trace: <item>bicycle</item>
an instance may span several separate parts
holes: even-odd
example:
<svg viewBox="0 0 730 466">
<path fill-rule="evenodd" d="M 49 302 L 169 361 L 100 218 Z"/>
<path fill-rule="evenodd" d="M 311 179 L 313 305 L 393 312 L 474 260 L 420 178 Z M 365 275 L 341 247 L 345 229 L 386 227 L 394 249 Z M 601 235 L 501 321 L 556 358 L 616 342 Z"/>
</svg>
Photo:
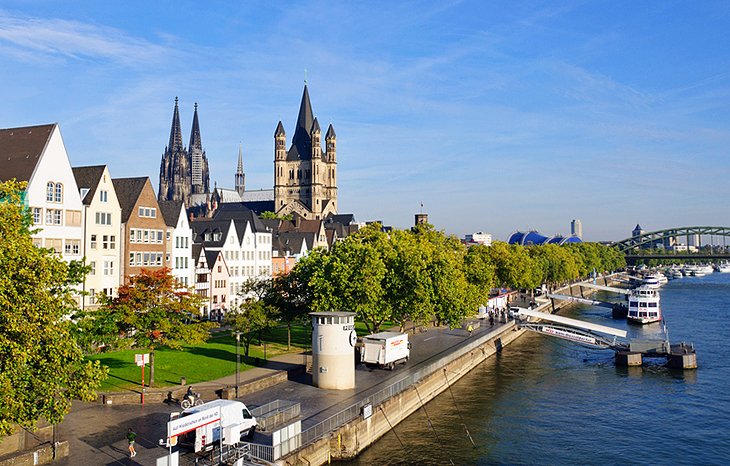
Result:
<svg viewBox="0 0 730 466">
<path fill-rule="evenodd" d="M 200 393 L 194 393 L 192 398 L 188 396 L 186 396 L 181 400 L 180 405 L 183 410 L 189 408 L 193 406 L 199 406 L 204 404 L 204 401 L 200 397 Z"/>
</svg>

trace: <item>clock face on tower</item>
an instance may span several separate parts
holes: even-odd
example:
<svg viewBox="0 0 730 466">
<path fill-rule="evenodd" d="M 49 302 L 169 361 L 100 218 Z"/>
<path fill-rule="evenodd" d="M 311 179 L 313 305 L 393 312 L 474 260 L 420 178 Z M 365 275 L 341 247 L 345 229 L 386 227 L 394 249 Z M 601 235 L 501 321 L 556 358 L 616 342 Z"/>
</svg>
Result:
<svg viewBox="0 0 730 466">
<path fill-rule="evenodd" d="M 350 345 L 354 347 L 357 341 L 357 335 L 354 329 L 350 332 L 349 339 Z"/>
</svg>

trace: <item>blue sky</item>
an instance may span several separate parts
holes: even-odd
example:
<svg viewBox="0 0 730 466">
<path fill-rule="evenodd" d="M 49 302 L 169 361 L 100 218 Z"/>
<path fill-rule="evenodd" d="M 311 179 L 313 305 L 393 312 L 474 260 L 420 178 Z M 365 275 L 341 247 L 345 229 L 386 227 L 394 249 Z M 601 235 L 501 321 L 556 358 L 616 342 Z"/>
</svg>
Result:
<svg viewBox="0 0 730 466">
<path fill-rule="evenodd" d="M 291 138 L 302 92 L 305 68 L 314 112 L 324 127 L 332 122 L 338 136 L 340 212 L 353 212 L 359 221 L 380 220 L 397 227 L 409 227 L 422 204 L 436 228 L 459 235 L 482 230 L 504 240 L 515 229 L 537 229 L 546 234 L 568 233 L 571 219 L 580 218 L 586 240 L 622 240 L 638 222 L 647 230 L 694 225 L 730 225 L 730 46 L 730 3 L 654 1 L 552 2 L 473 1 L 403 2 L 246 1 L 66 2 L 5 0 L 0 7 L 0 128 L 59 122 L 71 161 L 75 166 L 107 163 L 114 177 L 149 175 L 157 187 L 160 159 L 168 139 L 174 99 L 178 95 L 185 142 L 189 139 L 194 103 L 198 102 L 203 144 L 209 159 L 212 183 L 232 187 L 239 143 L 243 144 L 247 188 L 271 188 L 273 181 L 273 132 L 280 119 Z"/>
</svg>

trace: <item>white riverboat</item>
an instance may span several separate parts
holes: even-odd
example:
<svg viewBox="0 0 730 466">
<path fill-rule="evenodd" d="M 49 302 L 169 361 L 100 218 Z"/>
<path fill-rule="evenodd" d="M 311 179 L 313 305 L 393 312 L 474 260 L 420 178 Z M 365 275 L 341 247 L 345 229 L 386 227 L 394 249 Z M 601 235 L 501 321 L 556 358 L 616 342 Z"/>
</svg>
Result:
<svg viewBox="0 0 730 466">
<path fill-rule="evenodd" d="M 653 275 L 649 275 L 645 277 L 644 277 L 642 281 L 642 286 L 644 286 L 648 287 L 652 289 L 658 289 L 661 285 L 661 283 L 657 276 Z"/>
<path fill-rule="evenodd" d="M 721 263 L 717 265 L 717 272 L 724 273 L 730 273 L 730 263 L 729 263 L 725 262 L 727 263 Z"/>
<path fill-rule="evenodd" d="M 630 322 L 640 324 L 646 324 L 654 322 L 659 322 L 662 318 L 659 293 L 657 289 L 647 285 L 643 285 L 631 291 L 629 295 L 629 305 L 627 319 Z"/>
</svg>

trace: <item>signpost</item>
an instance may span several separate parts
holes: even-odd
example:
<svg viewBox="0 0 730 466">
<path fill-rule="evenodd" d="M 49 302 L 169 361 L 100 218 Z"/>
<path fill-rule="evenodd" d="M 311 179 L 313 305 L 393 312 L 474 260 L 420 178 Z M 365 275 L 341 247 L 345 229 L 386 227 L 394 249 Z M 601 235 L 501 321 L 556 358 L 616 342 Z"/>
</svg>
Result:
<svg viewBox="0 0 730 466">
<path fill-rule="evenodd" d="M 141 367 L 142 392 L 141 399 L 141 403 L 144 404 L 145 382 L 144 383 L 145 369 L 145 364 L 149 363 L 149 352 L 144 354 L 135 354 L 135 361 L 137 365 Z"/>
</svg>

